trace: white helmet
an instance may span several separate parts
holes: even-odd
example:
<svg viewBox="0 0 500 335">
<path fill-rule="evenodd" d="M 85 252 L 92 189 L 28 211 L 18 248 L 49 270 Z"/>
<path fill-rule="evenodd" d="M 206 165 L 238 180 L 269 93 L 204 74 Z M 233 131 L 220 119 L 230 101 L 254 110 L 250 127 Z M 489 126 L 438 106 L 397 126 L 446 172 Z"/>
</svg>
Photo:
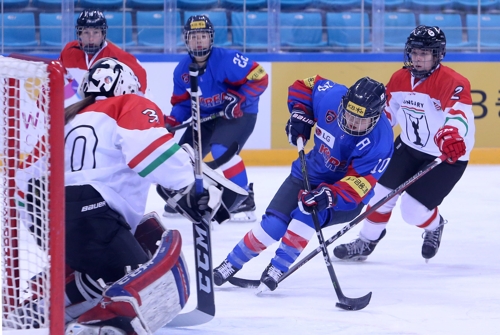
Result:
<svg viewBox="0 0 500 335">
<path fill-rule="evenodd" d="M 141 86 L 133 71 L 125 64 L 113 58 L 103 58 L 95 63 L 84 76 L 79 88 L 79 94 L 82 98 L 90 95 L 110 97 L 119 96 L 126 94 L 138 94 Z"/>
</svg>

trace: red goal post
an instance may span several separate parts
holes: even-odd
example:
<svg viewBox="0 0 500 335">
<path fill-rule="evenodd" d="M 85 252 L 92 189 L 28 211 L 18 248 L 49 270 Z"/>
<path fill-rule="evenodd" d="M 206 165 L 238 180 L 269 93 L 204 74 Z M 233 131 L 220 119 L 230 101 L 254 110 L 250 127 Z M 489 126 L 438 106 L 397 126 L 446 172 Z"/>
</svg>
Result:
<svg viewBox="0 0 500 335">
<path fill-rule="evenodd" d="M 44 334 L 59 335 L 64 334 L 64 316 L 65 254 L 64 235 L 65 214 L 64 181 L 64 71 L 60 62 L 23 55 L 12 55 L 8 57 L 0 57 L 0 103 L 1 107 L 0 122 L 2 133 L 0 144 L 0 167 L 1 173 L 0 186 L 2 234 L 2 333 L 19 335 L 30 334 Z"/>
</svg>

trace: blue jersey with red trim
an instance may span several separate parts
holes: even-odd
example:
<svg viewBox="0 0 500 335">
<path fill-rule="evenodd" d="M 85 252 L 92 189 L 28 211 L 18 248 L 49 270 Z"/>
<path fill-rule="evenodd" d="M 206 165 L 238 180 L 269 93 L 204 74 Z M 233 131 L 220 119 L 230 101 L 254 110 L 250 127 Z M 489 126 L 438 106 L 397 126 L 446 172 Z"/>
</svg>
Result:
<svg viewBox="0 0 500 335">
<path fill-rule="evenodd" d="M 393 141 L 394 137 L 391 125 L 383 112 L 372 132 L 362 136 L 353 136 L 346 133 L 339 127 L 337 120 L 341 99 L 347 91 L 347 87 L 329 80 L 317 76 L 297 81 L 289 88 L 288 104 L 290 112 L 294 107 L 305 111 L 314 117 L 316 124 L 314 139 L 314 147 L 306 156 L 309 178 L 312 185 L 327 183 L 338 195 L 335 210 L 352 210 L 361 202 L 367 204 L 369 199 L 373 196 L 373 188 L 388 164 L 393 152 Z M 302 179 L 300 159 L 298 159 L 292 163 L 292 176 Z"/>
<path fill-rule="evenodd" d="M 264 69 L 256 62 L 234 50 L 213 47 L 204 72 L 198 78 L 200 94 L 200 117 L 205 117 L 223 110 L 225 101 L 224 96 L 229 90 L 240 98 L 240 108 L 245 113 L 257 113 L 259 98 L 268 86 L 268 76 Z M 189 66 L 193 61 L 190 55 L 186 55 L 179 63 L 174 71 L 174 90 L 171 98 L 172 110 L 170 114 L 179 122 L 183 122 L 191 117 L 189 70 Z"/>
</svg>

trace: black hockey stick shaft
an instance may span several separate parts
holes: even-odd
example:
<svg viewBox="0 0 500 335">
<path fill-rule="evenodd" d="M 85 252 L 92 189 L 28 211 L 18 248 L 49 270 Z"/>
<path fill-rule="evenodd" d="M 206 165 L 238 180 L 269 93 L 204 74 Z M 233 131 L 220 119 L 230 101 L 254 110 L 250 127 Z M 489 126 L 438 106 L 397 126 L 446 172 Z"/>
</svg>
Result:
<svg viewBox="0 0 500 335">
<path fill-rule="evenodd" d="M 371 292 L 364 296 L 359 298 L 349 298 L 344 295 L 342 291 L 337 277 L 334 270 L 325 242 L 320 223 L 316 206 L 314 206 L 311 213 L 319 243 L 319 247 L 321 251 L 333 285 L 339 301 L 336 305 L 338 307 L 347 310 L 358 310 L 362 309 L 368 305 L 370 301 L 372 293 Z M 304 141 L 302 137 L 297 138 L 297 146 L 301 164 L 301 169 L 304 185 L 304 189 L 309 192 L 311 188 L 309 180 L 304 149 Z"/>
<path fill-rule="evenodd" d="M 213 120 L 217 118 L 225 116 L 224 111 L 219 111 L 219 112 L 212 114 L 206 117 L 200 119 L 200 123 L 202 123 Z M 190 120 L 192 121 L 189 121 L 173 127 L 167 128 L 167 130 L 171 132 L 173 131 L 177 131 L 177 130 L 186 128 L 190 126 L 194 123 L 194 120 Z"/>
<path fill-rule="evenodd" d="M 197 292 L 197 308 L 203 312 L 210 315 L 215 315 L 215 310 L 212 267 L 213 269 L 211 249 L 210 222 L 204 219 L 201 222 L 193 223 L 193 233 L 195 252 L 196 278 Z M 199 91 L 198 82 L 199 68 L 196 63 L 192 63 L 189 67 L 191 94 L 191 107 L 193 127 L 192 128 L 194 156 L 195 192 L 199 195 L 203 193 L 202 155 L 201 150 L 200 110 L 199 101 Z"/>
<path fill-rule="evenodd" d="M 418 172 L 379 201 L 346 225 L 334 235 L 324 242 L 327 247 L 337 240 L 360 222 L 370 215 L 392 198 L 406 190 L 410 186 L 434 168 L 443 162 L 448 157 L 445 155 L 441 155 Z M 293 266 L 280 278 L 278 282 L 281 282 L 292 274 L 321 252 L 320 246 L 318 247 L 303 258 Z M 240 278 L 234 277 L 229 280 L 229 282 L 236 286 L 253 288 L 258 286 L 261 282 L 257 280 L 244 279 Z"/>
</svg>

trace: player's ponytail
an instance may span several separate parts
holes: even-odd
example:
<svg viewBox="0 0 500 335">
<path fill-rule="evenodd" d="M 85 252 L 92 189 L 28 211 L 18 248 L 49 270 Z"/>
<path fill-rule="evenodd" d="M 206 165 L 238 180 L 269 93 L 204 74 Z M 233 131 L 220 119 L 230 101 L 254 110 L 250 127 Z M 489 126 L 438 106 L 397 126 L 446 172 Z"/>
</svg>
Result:
<svg viewBox="0 0 500 335">
<path fill-rule="evenodd" d="M 82 100 L 75 103 L 65 108 L 65 124 L 66 124 L 74 118 L 76 114 L 88 106 L 94 103 L 95 101 L 95 95 L 89 95 Z"/>
</svg>

